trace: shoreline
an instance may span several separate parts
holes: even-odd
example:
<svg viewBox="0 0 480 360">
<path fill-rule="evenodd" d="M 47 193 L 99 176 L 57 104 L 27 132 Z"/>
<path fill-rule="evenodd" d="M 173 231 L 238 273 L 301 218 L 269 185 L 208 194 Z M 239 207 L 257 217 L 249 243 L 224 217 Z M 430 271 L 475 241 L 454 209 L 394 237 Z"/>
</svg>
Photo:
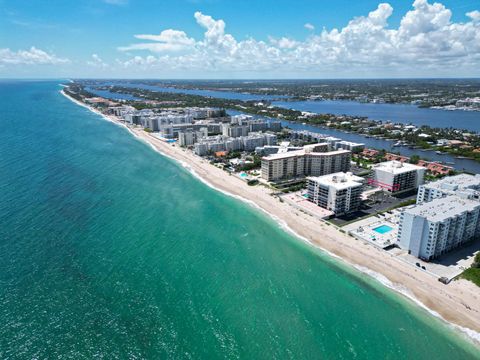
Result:
<svg viewBox="0 0 480 360">
<path fill-rule="evenodd" d="M 263 187 L 252 187 L 236 177 L 228 174 L 189 151 L 162 141 L 139 128 L 130 128 L 114 116 L 108 116 L 93 108 L 69 96 L 62 89 L 61 94 L 76 104 L 88 109 L 106 120 L 124 128 L 135 137 L 148 145 L 157 152 L 177 162 L 201 182 L 213 189 L 250 205 L 265 214 L 291 235 L 335 258 L 347 266 L 366 275 L 413 302 L 434 316 L 444 321 L 447 325 L 466 337 L 478 346 L 480 342 L 480 290 L 473 284 L 462 278 L 447 285 L 442 284 L 430 275 L 401 262 L 389 254 L 344 234 L 321 221 L 304 214 L 299 214 L 298 210 L 270 195 L 269 190 Z"/>
</svg>

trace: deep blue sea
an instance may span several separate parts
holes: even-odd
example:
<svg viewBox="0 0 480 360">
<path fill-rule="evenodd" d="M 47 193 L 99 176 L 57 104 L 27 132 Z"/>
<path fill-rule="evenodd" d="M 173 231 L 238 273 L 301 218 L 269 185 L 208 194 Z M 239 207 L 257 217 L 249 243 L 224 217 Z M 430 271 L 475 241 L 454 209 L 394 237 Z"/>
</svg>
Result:
<svg viewBox="0 0 480 360">
<path fill-rule="evenodd" d="M 57 82 L 1 81 L 0 86 L 0 328 L 0 359 L 89 359 L 93 358 L 208 359 L 480 359 L 479 350 L 442 322 L 393 292 L 286 233 L 274 222 L 255 209 L 206 186 L 173 161 L 163 157 L 122 129 L 63 97 Z"/>
</svg>

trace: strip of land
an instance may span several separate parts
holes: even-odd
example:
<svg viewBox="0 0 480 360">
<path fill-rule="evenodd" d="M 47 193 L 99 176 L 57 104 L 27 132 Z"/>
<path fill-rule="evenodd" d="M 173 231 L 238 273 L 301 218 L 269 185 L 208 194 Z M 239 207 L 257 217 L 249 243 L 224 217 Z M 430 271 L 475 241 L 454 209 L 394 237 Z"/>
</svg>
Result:
<svg viewBox="0 0 480 360">
<path fill-rule="evenodd" d="M 339 257 L 359 270 L 375 277 L 386 285 L 414 300 L 466 333 L 480 344 L 480 292 L 475 284 L 463 279 L 453 281 L 447 285 L 442 284 L 435 278 L 420 269 L 415 269 L 391 255 L 379 249 L 345 234 L 335 227 L 315 217 L 302 213 L 287 203 L 272 195 L 272 190 L 262 186 L 251 186 L 235 176 L 231 176 L 190 151 L 165 142 L 146 132 L 142 128 L 128 126 L 128 130 L 138 138 L 148 143 L 161 153 L 180 162 L 209 185 L 219 190 L 247 201 L 255 205 L 267 213 L 282 225 L 287 227 L 296 234 L 315 246 Z M 117 117 L 100 114 L 109 120 L 126 127 Z M 89 108 L 100 115 L 98 111 L 70 97 L 72 101 Z"/>
</svg>

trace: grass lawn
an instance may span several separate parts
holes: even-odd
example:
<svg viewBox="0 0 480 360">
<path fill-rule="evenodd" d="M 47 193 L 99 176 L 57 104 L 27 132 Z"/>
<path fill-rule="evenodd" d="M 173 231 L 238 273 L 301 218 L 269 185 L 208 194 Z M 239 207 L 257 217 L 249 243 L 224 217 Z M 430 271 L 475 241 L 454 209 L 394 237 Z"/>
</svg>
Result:
<svg viewBox="0 0 480 360">
<path fill-rule="evenodd" d="M 474 283 L 478 286 L 480 287 L 480 268 L 470 268 L 466 270 L 458 277 L 466 279 L 473 282 Z"/>
</svg>

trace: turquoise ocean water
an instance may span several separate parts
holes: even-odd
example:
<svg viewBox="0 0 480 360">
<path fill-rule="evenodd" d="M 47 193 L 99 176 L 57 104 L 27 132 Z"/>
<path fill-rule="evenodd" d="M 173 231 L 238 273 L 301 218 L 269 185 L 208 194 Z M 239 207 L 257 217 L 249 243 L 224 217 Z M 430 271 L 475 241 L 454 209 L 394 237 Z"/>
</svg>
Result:
<svg viewBox="0 0 480 360">
<path fill-rule="evenodd" d="M 0 85 L 0 359 L 97 358 L 291 359 L 480 359 L 479 351 L 439 320 L 364 275 L 354 272 L 284 232 L 273 221 L 249 206 L 207 187 L 174 162 L 159 155 L 121 128 L 78 106 L 59 94 L 58 82 L 2 81 Z"/>
</svg>

